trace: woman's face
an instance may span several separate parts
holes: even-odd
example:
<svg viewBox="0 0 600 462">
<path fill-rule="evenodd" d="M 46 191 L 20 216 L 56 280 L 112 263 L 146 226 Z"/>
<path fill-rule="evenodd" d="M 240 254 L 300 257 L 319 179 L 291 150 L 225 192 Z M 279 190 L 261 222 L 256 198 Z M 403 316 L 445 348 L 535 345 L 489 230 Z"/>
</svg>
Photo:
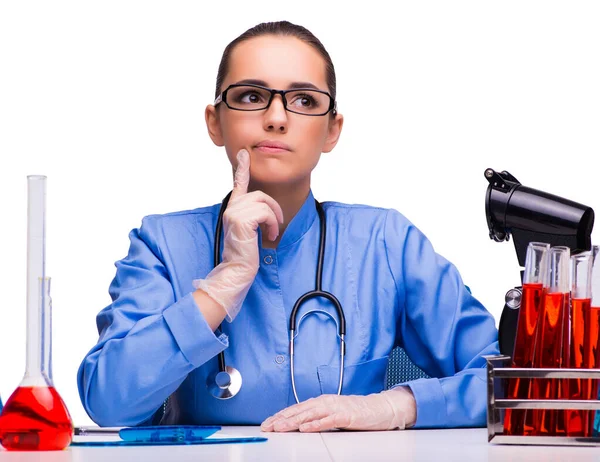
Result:
<svg viewBox="0 0 600 462">
<path fill-rule="evenodd" d="M 307 179 L 319 160 L 321 153 L 331 151 L 336 144 L 343 124 L 343 117 L 338 114 L 334 119 L 330 113 L 323 116 L 308 116 L 285 111 L 280 94 L 276 95 L 267 109 L 251 112 L 232 110 L 222 103 L 216 107 L 209 105 L 206 109 L 206 120 L 209 134 L 216 145 L 225 146 L 228 157 L 234 169 L 238 166 L 236 158 L 239 149 L 246 148 L 250 154 L 251 165 L 250 178 L 254 186 L 299 183 Z M 264 81 L 263 85 L 269 88 L 284 90 L 299 82 L 309 83 L 321 90 L 328 91 L 324 58 L 312 47 L 297 38 L 267 35 L 245 41 L 236 46 L 230 56 L 229 69 L 220 91 L 235 83 L 248 79 Z M 267 152 L 256 145 L 266 141 L 275 141 L 286 144 L 289 149 L 282 152 Z"/>
</svg>

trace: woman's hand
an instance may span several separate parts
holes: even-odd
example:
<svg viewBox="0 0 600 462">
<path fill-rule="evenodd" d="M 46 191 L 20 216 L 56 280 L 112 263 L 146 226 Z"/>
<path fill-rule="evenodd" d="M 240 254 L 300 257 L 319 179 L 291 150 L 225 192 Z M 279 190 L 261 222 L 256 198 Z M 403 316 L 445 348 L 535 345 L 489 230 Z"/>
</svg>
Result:
<svg viewBox="0 0 600 462">
<path fill-rule="evenodd" d="M 408 428 L 416 423 L 416 401 L 409 387 L 400 386 L 393 389 L 365 396 L 353 395 L 348 396 L 340 395 L 323 395 L 289 407 L 266 419 L 261 426 L 262 431 L 288 432 L 298 430 L 302 432 L 317 432 L 334 429 L 363 430 L 387 430 Z"/>
<path fill-rule="evenodd" d="M 209 273 L 206 278 L 193 281 L 194 287 L 205 292 L 223 308 L 227 314 L 226 318 L 230 323 L 236 317 L 259 269 L 258 236 L 258 225 L 265 222 L 269 238 L 273 241 L 279 236 L 279 223 L 283 223 L 284 219 L 281 207 L 274 199 L 261 191 L 247 192 L 250 176 L 250 157 L 247 150 L 241 149 L 237 156 L 238 164 L 235 172 L 234 187 L 226 210 L 223 215 L 224 240 L 223 245 L 222 262 Z"/>
</svg>

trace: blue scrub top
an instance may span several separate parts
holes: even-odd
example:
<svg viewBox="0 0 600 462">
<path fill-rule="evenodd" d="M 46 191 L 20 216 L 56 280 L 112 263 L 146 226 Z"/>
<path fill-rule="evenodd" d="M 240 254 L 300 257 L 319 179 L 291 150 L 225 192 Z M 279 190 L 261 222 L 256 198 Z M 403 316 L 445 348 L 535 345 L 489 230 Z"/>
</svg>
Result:
<svg viewBox="0 0 600 462">
<path fill-rule="evenodd" d="M 320 229 L 312 190 L 300 210 L 288 225 L 276 249 L 262 248 L 259 228 L 260 267 L 237 318 L 231 323 L 223 322 L 221 334 L 212 332 L 192 297 L 192 280 L 205 277 L 213 268 L 213 242 L 220 204 L 188 211 L 145 217 L 140 228 L 131 230 L 129 255 L 116 263 L 117 273 L 109 289 L 113 302 L 97 315 L 99 341 L 85 357 L 78 371 L 79 394 L 86 411 L 101 426 L 127 426 L 147 423 L 170 395 L 169 423 L 208 425 L 260 424 L 267 416 L 295 403 L 290 378 L 288 323 L 291 310 L 298 297 L 314 288 Z M 327 228 L 322 289 L 333 293 L 341 302 L 346 318 L 346 352 L 342 393 L 363 395 L 383 391 L 389 354 L 395 346 L 401 345 L 412 360 L 432 378 L 408 382 L 417 401 L 417 427 L 484 426 L 486 413 L 485 354 L 498 354 L 497 331 L 493 317 L 465 287 L 455 266 L 436 253 L 424 234 L 396 210 L 323 201 Z M 304 318 L 295 345 L 295 381 L 300 400 L 337 391 L 339 372 L 339 344 L 335 322 L 326 316 L 317 314 Z M 239 394 L 228 400 L 216 400 L 207 389 L 207 376 L 218 369 L 218 352 L 224 351 L 226 363 L 238 369 L 244 380 Z M 337 314 L 329 301 L 319 298 L 307 301 L 298 315 L 317 308 Z"/>
</svg>

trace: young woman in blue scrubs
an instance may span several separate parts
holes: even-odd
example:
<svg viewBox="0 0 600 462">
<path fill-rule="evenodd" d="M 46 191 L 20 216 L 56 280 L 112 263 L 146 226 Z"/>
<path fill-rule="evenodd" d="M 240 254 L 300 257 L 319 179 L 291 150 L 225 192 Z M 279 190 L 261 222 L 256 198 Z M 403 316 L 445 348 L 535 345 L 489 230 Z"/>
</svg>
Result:
<svg viewBox="0 0 600 462">
<path fill-rule="evenodd" d="M 181 212 L 144 217 L 140 228 L 131 231 L 129 255 L 116 263 L 117 273 L 109 289 L 113 302 L 96 316 L 100 338 L 79 367 L 78 382 L 81 400 L 90 417 L 101 426 L 128 426 L 159 422 L 206 425 L 260 424 L 264 431 L 318 431 L 337 428 L 382 430 L 413 427 L 445 427 L 485 425 L 485 354 L 498 354 L 494 317 L 467 291 L 455 266 L 436 253 L 428 239 L 397 210 L 323 201 L 326 231 L 322 289 L 338 297 L 346 316 L 346 348 L 342 394 L 337 396 L 340 362 L 335 310 L 328 300 L 317 298 L 306 301 L 299 315 L 317 308 L 333 313 L 333 318 L 317 313 L 304 318 L 295 341 L 294 377 L 300 405 L 295 400 L 291 382 L 288 328 L 291 310 L 298 298 L 314 288 L 321 224 L 309 181 L 322 153 L 331 151 L 339 139 L 344 119 L 334 108 L 336 90 L 333 63 L 323 46 L 307 29 L 285 22 L 260 24 L 233 41 L 225 50 L 218 73 L 215 104 L 205 108 L 208 134 L 216 145 L 225 147 L 234 178 L 233 192 L 223 217 L 222 262 L 213 269 L 213 244 L 221 204 Z M 398 344 L 432 378 L 415 380 L 384 391 L 388 355 Z M 239 369 L 244 383 L 233 398 L 220 400 L 211 394 L 206 381 L 219 370 L 218 354 L 223 351 L 226 364 Z M 267 89 L 287 90 L 300 87 L 322 92 L 300 95 L 275 93 Z"/>
</svg>

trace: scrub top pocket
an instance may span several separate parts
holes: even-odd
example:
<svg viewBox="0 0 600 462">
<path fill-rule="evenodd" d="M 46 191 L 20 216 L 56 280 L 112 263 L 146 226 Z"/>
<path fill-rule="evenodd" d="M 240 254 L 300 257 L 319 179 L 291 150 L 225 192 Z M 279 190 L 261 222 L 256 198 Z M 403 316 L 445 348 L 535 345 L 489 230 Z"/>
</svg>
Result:
<svg viewBox="0 0 600 462">
<path fill-rule="evenodd" d="M 385 387 L 385 382 L 389 356 L 386 356 L 351 365 L 345 365 L 342 390 L 342 395 L 364 395 L 381 392 Z M 339 366 L 333 365 L 322 365 L 317 368 L 318 377 L 322 394 L 337 394 L 339 378 Z"/>
</svg>

